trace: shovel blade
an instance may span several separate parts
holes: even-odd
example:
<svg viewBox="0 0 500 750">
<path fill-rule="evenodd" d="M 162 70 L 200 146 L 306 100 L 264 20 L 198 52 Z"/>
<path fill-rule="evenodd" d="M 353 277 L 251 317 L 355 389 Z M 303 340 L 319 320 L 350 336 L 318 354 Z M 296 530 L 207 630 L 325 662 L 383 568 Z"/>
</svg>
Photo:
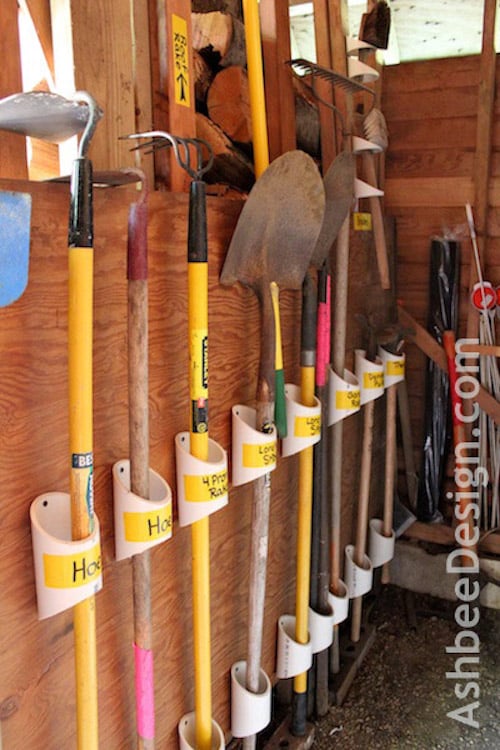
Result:
<svg viewBox="0 0 500 750">
<path fill-rule="evenodd" d="M 28 281 L 30 238 L 31 195 L 17 192 L 0 191 L 0 307 L 4 307 L 14 302 L 21 296 L 25 289 Z"/>
<path fill-rule="evenodd" d="M 230 244 L 220 279 L 222 284 L 230 285 L 238 281 L 258 291 L 273 280 L 282 289 L 300 289 L 309 264 L 322 223 L 325 203 L 324 187 L 318 168 L 311 157 L 301 151 L 295 150 L 276 158 L 255 183 L 242 210 Z"/>
<path fill-rule="evenodd" d="M 348 152 L 341 152 L 336 157 L 328 169 L 324 177 L 324 183 L 326 199 L 324 217 L 312 259 L 312 266 L 319 268 L 327 257 L 341 227 L 352 205 L 354 198 L 355 164 L 354 156 Z"/>
</svg>

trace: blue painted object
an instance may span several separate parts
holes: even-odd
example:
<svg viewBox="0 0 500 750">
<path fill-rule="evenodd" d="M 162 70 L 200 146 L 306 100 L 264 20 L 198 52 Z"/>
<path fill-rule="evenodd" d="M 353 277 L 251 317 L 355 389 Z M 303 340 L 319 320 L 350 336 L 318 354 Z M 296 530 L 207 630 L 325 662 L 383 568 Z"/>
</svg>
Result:
<svg viewBox="0 0 500 750">
<path fill-rule="evenodd" d="M 27 286 L 29 265 L 31 204 L 31 195 L 18 192 L 0 191 L 0 307 L 6 306 L 17 300 L 22 294 Z"/>
</svg>

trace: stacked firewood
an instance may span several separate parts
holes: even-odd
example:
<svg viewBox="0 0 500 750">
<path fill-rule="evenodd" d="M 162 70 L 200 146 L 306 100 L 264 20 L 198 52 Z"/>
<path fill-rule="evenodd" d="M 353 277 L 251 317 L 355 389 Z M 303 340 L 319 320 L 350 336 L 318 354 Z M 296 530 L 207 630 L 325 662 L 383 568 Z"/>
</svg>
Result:
<svg viewBox="0 0 500 750">
<path fill-rule="evenodd" d="M 195 87 L 197 136 L 210 144 L 214 154 L 214 165 L 206 176 L 207 182 L 220 184 L 247 193 L 255 181 L 253 164 L 252 129 L 246 59 L 245 38 L 240 3 L 236 0 L 195 0 L 193 4 L 192 21 L 192 35 Z M 304 87 L 296 83 L 296 110 L 297 146 L 315 157 L 319 156 L 319 119 L 316 105 L 304 92 Z"/>
</svg>

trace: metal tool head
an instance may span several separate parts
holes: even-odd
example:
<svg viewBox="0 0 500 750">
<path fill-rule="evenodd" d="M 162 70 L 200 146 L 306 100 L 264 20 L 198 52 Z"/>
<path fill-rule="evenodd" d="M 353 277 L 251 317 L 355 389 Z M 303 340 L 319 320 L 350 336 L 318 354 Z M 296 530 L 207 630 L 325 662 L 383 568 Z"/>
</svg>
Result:
<svg viewBox="0 0 500 750">
<path fill-rule="evenodd" d="M 122 136 L 121 139 L 137 139 L 148 138 L 149 140 L 136 146 L 133 150 L 142 149 L 148 149 L 147 153 L 163 148 L 171 147 L 178 165 L 187 172 L 193 180 L 200 180 L 205 173 L 209 171 L 213 164 L 214 155 L 210 145 L 202 139 L 182 137 L 163 131 L 155 130 Z M 193 162 L 193 150 L 195 158 Z"/>
<path fill-rule="evenodd" d="M 83 100 L 78 101 L 65 98 L 52 92 L 33 91 L 15 94 L 0 100 L 0 129 L 56 143 L 62 142 L 86 129 L 89 119 L 89 103 Z"/>
<path fill-rule="evenodd" d="M 274 160 L 258 179 L 250 192 L 242 210 L 229 247 L 220 279 L 222 284 L 231 285 L 238 281 L 252 288 L 258 295 L 273 280 L 281 289 L 296 289 L 300 288 L 310 262 L 323 219 L 325 200 L 323 183 L 318 169 L 313 159 L 302 151 L 295 150 L 286 153 Z"/>
<path fill-rule="evenodd" d="M 328 82 L 335 86 L 339 86 L 349 93 L 353 94 L 362 92 L 369 94 L 374 98 L 374 91 L 367 86 L 352 78 L 347 77 L 339 73 L 302 58 L 285 61 L 285 64 L 290 66 L 295 73 L 302 76 L 306 74 L 311 75 L 314 88 L 314 79 L 319 78 Z"/>
<path fill-rule="evenodd" d="M 348 152 L 341 152 L 334 160 L 327 171 L 323 181 L 325 190 L 325 208 L 323 221 L 310 264 L 319 269 L 327 257 L 341 227 L 349 211 L 354 199 L 355 160 L 352 154 Z"/>
<path fill-rule="evenodd" d="M 73 95 L 73 100 L 77 103 L 83 103 L 87 105 L 87 121 L 81 138 L 79 143 L 78 154 L 80 158 L 86 157 L 89 146 L 97 125 L 103 114 L 103 112 L 93 97 L 87 91 L 78 91 Z"/>
</svg>

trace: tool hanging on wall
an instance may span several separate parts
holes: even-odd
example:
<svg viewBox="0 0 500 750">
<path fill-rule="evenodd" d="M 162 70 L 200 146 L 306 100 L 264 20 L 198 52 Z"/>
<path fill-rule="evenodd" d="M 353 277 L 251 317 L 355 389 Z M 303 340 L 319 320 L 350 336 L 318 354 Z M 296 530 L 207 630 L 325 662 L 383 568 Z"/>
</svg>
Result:
<svg viewBox="0 0 500 750">
<path fill-rule="evenodd" d="M 89 146 L 101 113 L 94 99 L 86 92 L 77 92 L 74 99 L 88 104 L 88 122 L 80 140 L 70 185 L 71 201 L 68 237 L 69 257 L 68 365 L 69 369 L 69 435 L 71 468 L 70 481 L 72 536 L 74 540 L 86 538 L 93 529 L 94 521 L 93 472 L 92 342 L 93 312 L 93 203 L 92 164 L 88 156 Z M 77 745 L 80 750 L 98 750 L 98 720 L 95 601 L 93 596 L 74 606 L 75 667 L 77 691 Z"/>
<path fill-rule="evenodd" d="M 252 126 L 252 139 L 255 175 L 257 180 L 269 166 L 269 150 L 264 82 L 259 11 L 259 6 L 257 0 L 243 0 L 243 12 L 249 93 L 250 110 Z M 281 327 L 278 302 L 274 313 L 275 336 L 275 375 L 276 381 L 275 388 L 274 421 L 280 437 L 285 437 L 287 433 L 283 362 L 281 346 Z M 279 300 L 279 288 L 276 292 Z"/>
<path fill-rule="evenodd" d="M 171 147 L 177 163 L 190 176 L 188 235 L 188 311 L 190 426 L 190 454 L 200 460 L 207 463 L 209 456 L 208 403 L 208 255 L 206 213 L 206 187 L 202 177 L 212 166 L 213 156 L 207 144 L 199 139 L 179 138 L 162 131 L 152 131 L 125 136 L 130 139 L 151 138 L 149 142 L 141 144 L 139 148 L 160 148 Z M 205 516 L 191 524 L 192 555 L 193 639 L 195 674 L 194 744 L 197 750 L 209 750 L 212 746 L 213 724 L 212 715 L 211 663 L 209 516 Z"/>
<path fill-rule="evenodd" d="M 254 290 L 259 302 L 261 317 L 261 348 L 256 400 L 256 428 L 263 433 L 271 433 L 273 428 L 274 394 L 275 329 L 270 285 L 274 281 L 281 289 L 300 289 L 320 230 L 324 207 L 324 190 L 318 170 L 312 159 L 303 152 L 290 151 L 274 160 L 255 183 L 241 213 L 230 244 L 220 278 L 222 284 L 231 285 L 238 281 Z M 271 490 L 271 473 L 267 473 L 254 481 L 249 595 L 248 648 L 246 675 L 246 688 L 256 694 L 259 690 L 260 668 L 266 581 Z M 245 748 L 255 747 L 256 738 L 254 734 L 244 739 Z"/>
<path fill-rule="evenodd" d="M 131 205 L 129 216 L 128 255 L 127 269 L 128 285 L 128 359 L 130 490 L 141 498 L 148 499 L 150 495 L 149 470 L 148 357 L 148 292 L 147 207 L 148 187 L 145 174 L 138 170 L 126 170 L 137 177 L 143 183 L 139 200 Z M 136 697 L 136 721 L 137 747 L 141 750 L 153 750 L 155 743 L 155 710 L 153 670 L 151 599 L 151 577 L 150 550 L 132 556 L 134 615 L 134 642 Z"/>
</svg>

